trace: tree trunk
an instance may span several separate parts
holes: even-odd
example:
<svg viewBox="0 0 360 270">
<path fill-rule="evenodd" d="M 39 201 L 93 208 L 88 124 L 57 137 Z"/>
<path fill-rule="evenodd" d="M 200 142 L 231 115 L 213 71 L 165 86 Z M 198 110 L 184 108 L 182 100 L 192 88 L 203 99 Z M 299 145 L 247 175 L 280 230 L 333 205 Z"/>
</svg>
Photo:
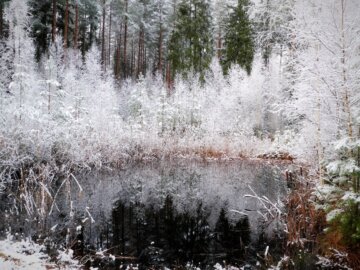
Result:
<svg viewBox="0 0 360 270">
<path fill-rule="evenodd" d="M 118 43 L 116 48 L 115 59 L 115 78 L 119 79 L 120 71 L 120 43 Z"/>
<path fill-rule="evenodd" d="M 109 29 L 108 36 L 109 34 L 108 41 L 108 65 L 111 66 L 111 35 L 112 21 L 112 17 L 111 6 L 110 4 L 109 15 Z"/>
<path fill-rule="evenodd" d="M 120 31 L 118 39 L 118 42 L 116 50 L 115 68 L 115 77 L 118 79 L 120 79 L 121 75 L 120 73 L 121 69 L 121 36 L 122 26 L 121 24 Z"/>
<path fill-rule="evenodd" d="M 3 3 L 1 0 L 0 5 L 0 40 L 3 36 L 3 19 L 4 15 L 3 8 Z"/>
<path fill-rule="evenodd" d="M 48 87 L 48 114 L 50 114 L 51 110 L 51 84 L 49 84 Z"/>
<path fill-rule="evenodd" d="M 220 61 L 222 54 L 221 49 L 222 51 L 222 36 L 220 28 L 219 30 L 217 44 L 217 56 Z"/>
<path fill-rule="evenodd" d="M 144 76 L 146 75 L 147 67 L 146 54 L 147 56 L 147 48 L 145 46 L 145 37 L 143 37 L 143 53 L 142 57 L 143 55 L 142 68 L 143 66 L 142 72 Z"/>
<path fill-rule="evenodd" d="M 127 76 L 127 39 L 128 21 L 127 13 L 128 11 L 128 0 L 125 0 L 125 15 L 124 32 L 124 51 L 123 55 L 124 59 L 124 73 L 125 79 Z"/>
<path fill-rule="evenodd" d="M 159 73 L 162 75 L 162 66 L 163 66 L 162 62 L 163 54 L 162 50 L 163 44 L 163 33 L 162 24 L 160 24 L 159 42 L 158 48 L 159 52 L 159 57 L 158 66 L 157 68 Z"/>
<path fill-rule="evenodd" d="M 146 75 L 145 74 L 145 53 L 146 55 L 145 46 L 145 31 L 143 26 L 141 26 L 139 34 L 138 53 L 138 60 L 137 71 L 136 75 L 138 78 L 140 74 Z"/>
<path fill-rule="evenodd" d="M 69 3 L 68 1 L 70 0 L 66 0 L 65 15 L 65 19 L 64 36 L 64 48 L 67 48 L 68 46 L 68 32 L 69 16 Z"/>
<path fill-rule="evenodd" d="M 138 45 L 138 50 L 137 65 L 136 78 L 138 78 L 140 74 L 141 70 L 141 58 L 142 48 L 141 44 L 142 36 L 142 27 L 141 27 L 139 32 Z"/>
<path fill-rule="evenodd" d="M 157 69 L 160 74 L 162 75 L 162 61 L 163 55 L 162 51 L 163 43 L 163 35 L 162 18 L 162 4 L 160 7 L 160 18 L 159 35 L 159 41 L 158 46 L 159 56 Z"/>
<path fill-rule="evenodd" d="M 79 11 L 78 4 L 76 1 L 75 8 L 75 21 L 74 32 L 73 45 L 74 49 L 77 49 L 78 47 L 78 40 L 79 24 Z"/>
<path fill-rule="evenodd" d="M 89 28 L 90 28 L 89 37 L 89 45 L 91 46 L 93 43 L 94 39 L 96 36 L 96 28 L 94 24 L 90 23 Z M 87 17 L 86 13 L 84 12 L 85 13 L 83 17 L 83 20 L 86 21 Z M 84 30 L 84 37 L 86 34 L 86 30 Z"/>
<path fill-rule="evenodd" d="M 85 44 L 86 38 L 86 28 L 85 30 L 83 26 L 82 28 L 79 28 L 79 34 L 81 42 L 80 41 L 81 47 L 81 51 L 83 56 L 85 55 L 86 47 L 86 42 Z M 92 42 L 93 38 L 93 33 L 90 28 L 89 38 L 89 42 Z M 84 12 L 81 17 L 81 20 L 84 21 L 85 21 L 86 16 L 86 12 Z M 91 25 L 90 26 L 91 28 Z"/>
<path fill-rule="evenodd" d="M 52 40 L 53 44 L 55 42 L 56 32 L 56 25 L 57 15 L 56 17 L 57 13 L 57 0 L 53 0 L 52 3 Z"/>
<path fill-rule="evenodd" d="M 166 84 L 168 92 L 167 93 L 169 97 L 171 94 L 172 83 L 171 76 L 171 69 L 170 62 L 167 63 L 166 72 Z"/>
<path fill-rule="evenodd" d="M 322 186 L 324 184 L 323 173 L 322 165 L 323 157 L 323 153 L 322 138 L 321 140 L 322 135 L 321 124 L 322 120 L 321 113 L 322 108 L 321 93 L 319 86 L 319 78 L 315 78 L 315 87 L 317 95 L 317 147 L 318 161 L 318 165 L 319 181 Z M 319 62 L 319 55 L 318 57 L 319 52 L 320 44 L 316 44 L 316 62 Z"/>
<path fill-rule="evenodd" d="M 101 63 L 105 71 L 106 71 L 106 60 L 105 43 L 105 26 L 106 12 L 106 8 L 105 6 L 106 0 L 103 1 L 102 22 L 102 42 L 101 59 Z"/>
<path fill-rule="evenodd" d="M 134 74 L 135 58 L 134 40 L 133 36 L 131 39 L 131 55 L 130 70 L 130 77 L 133 78 Z"/>
<path fill-rule="evenodd" d="M 341 57 L 342 71 L 342 81 L 343 79 L 342 85 L 344 98 L 343 102 L 344 106 L 344 110 L 346 114 L 347 122 L 347 128 L 348 138 L 353 139 L 352 115 L 351 114 L 350 101 L 349 90 L 347 84 L 347 80 L 346 59 L 346 50 L 345 29 L 345 0 L 341 0 L 341 47 L 342 53 Z"/>
</svg>

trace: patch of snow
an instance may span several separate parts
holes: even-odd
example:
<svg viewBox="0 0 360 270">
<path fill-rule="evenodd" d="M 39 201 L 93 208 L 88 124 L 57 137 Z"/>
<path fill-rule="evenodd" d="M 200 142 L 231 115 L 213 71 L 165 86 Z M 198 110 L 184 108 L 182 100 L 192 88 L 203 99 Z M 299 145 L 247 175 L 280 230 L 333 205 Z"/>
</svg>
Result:
<svg viewBox="0 0 360 270">
<path fill-rule="evenodd" d="M 53 231 L 55 231 L 58 225 L 57 223 L 55 226 L 54 224 L 53 228 L 52 226 L 50 230 Z"/>
<path fill-rule="evenodd" d="M 131 264 L 127 266 L 126 269 L 127 270 L 138 270 L 138 267 Z"/>
<path fill-rule="evenodd" d="M 338 194 L 342 192 L 338 187 L 332 185 L 328 185 L 324 184 L 326 185 L 318 185 L 313 193 L 314 197 L 315 195 L 319 200 L 324 201 L 329 201 L 333 196 L 337 197 L 337 193 Z"/>
<path fill-rule="evenodd" d="M 342 209 L 335 209 L 331 211 L 326 215 L 326 219 L 328 223 L 329 222 L 336 218 L 338 215 L 344 212 Z"/>
<path fill-rule="evenodd" d="M 0 241 L 0 261 L 1 269 L 47 269 L 47 267 L 56 266 L 48 262 L 49 257 L 42 252 L 42 247 L 33 243 L 29 241 L 25 241 L 15 242 L 12 236 L 8 235 L 7 239 Z"/>
<path fill-rule="evenodd" d="M 71 249 L 70 249 L 63 251 L 59 251 L 59 254 L 57 258 L 59 260 L 58 263 L 65 264 L 66 266 L 65 270 L 66 269 L 79 269 L 79 263 L 78 261 L 73 259 L 73 255 L 74 251 Z M 67 268 L 68 267 L 70 268 Z"/>
<path fill-rule="evenodd" d="M 346 149 L 349 148 L 349 142 L 350 142 L 348 137 L 346 137 L 342 139 L 337 141 L 334 146 L 335 150 L 338 151 L 342 149 Z"/>
<path fill-rule="evenodd" d="M 95 221 L 90 212 L 89 211 L 89 207 L 85 207 L 87 208 L 85 209 L 87 213 L 91 220 L 91 223 L 95 223 Z"/>
<path fill-rule="evenodd" d="M 353 159 L 349 159 L 345 160 L 338 160 L 331 162 L 326 166 L 327 170 L 330 174 L 333 174 L 342 176 L 351 174 L 355 172 L 359 172 L 360 170 L 360 168 L 356 165 L 356 161 Z"/>
<path fill-rule="evenodd" d="M 96 252 L 96 255 L 100 257 L 100 258 L 104 258 L 105 257 L 104 252 L 105 251 L 100 250 Z"/>
<path fill-rule="evenodd" d="M 52 85 L 58 87 L 62 85 L 56 80 L 50 79 L 51 80 L 46 80 L 46 84 Z"/>
<path fill-rule="evenodd" d="M 244 267 L 247 267 L 245 266 L 241 268 L 239 268 L 232 266 L 226 266 L 224 269 L 224 266 L 223 268 L 221 264 L 217 263 L 214 265 L 214 269 L 217 270 L 237 270 L 244 269 Z"/>
<path fill-rule="evenodd" d="M 333 174 L 337 173 L 339 167 L 341 163 L 341 161 L 339 160 L 335 160 L 337 161 L 330 162 L 326 167 L 326 168 L 329 173 L 333 173 Z"/>
<path fill-rule="evenodd" d="M 84 223 L 90 218 L 85 218 L 80 222 Z"/>
<path fill-rule="evenodd" d="M 8 234 L 6 239 L 0 241 L 0 270 L 21 270 L 34 269 L 38 270 L 55 269 L 61 267 L 61 269 L 81 269 L 78 261 L 72 259 L 72 251 L 68 254 L 61 252 L 58 258 L 60 260 L 55 264 L 54 262 L 50 262 L 50 257 L 44 253 L 45 247 L 37 244 L 28 239 L 19 241 L 16 241 L 12 235 Z"/>
<path fill-rule="evenodd" d="M 290 257 L 286 256 L 282 257 L 281 259 L 276 266 L 272 266 L 269 268 L 267 269 L 270 270 L 280 270 L 284 268 L 283 265 L 283 264 L 287 264 L 290 260 Z"/>
<path fill-rule="evenodd" d="M 267 257 L 269 250 L 269 246 L 266 246 L 265 253 L 264 251 L 264 256 Z"/>
<path fill-rule="evenodd" d="M 355 201 L 356 202 L 360 202 L 360 195 L 350 191 L 349 191 L 345 192 L 345 193 L 341 199 L 344 201 L 351 200 Z"/>
</svg>

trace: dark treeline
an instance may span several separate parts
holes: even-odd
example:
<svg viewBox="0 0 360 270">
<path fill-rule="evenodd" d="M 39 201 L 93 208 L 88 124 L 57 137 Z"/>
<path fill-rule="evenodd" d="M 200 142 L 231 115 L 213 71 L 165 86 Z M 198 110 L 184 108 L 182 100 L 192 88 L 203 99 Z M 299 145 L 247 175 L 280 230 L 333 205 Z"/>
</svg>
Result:
<svg viewBox="0 0 360 270">
<path fill-rule="evenodd" d="M 117 79 L 138 78 L 140 74 L 153 73 L 160 73 L 169 84 L 173 80 L 176 74 L 185 74 L 189 71 L 198 72 L 202 77 L 209 66 L 212 58 L 217 54 L 226 72 L 232 63 L 238 63 L 250 73 L 254 50 L 253 25 L 250 21 L 247 11 L 250 4 L 248 0 L 239 0 L 237 6 L 233 7 L 223 4 L 221 13 L 214 12 L 214 4 L 207 0 L 141 0 L 137 1 L 125 0 L 29 0 L 30 25 L 29 31 L 34 40 L 36 61 L 40 61 L 42 57 L 48 55 L 50 46 L 59 37 L 63 38 L 63 48 L 72 48 L 81 50 L 83 57 L 94 43 L 98 46 L 101 52 L 101 62 L 104 70 L 112 70 Z M 6 18 L 3 11 L 8 1 L 2 1 L 0 7 L 1 16 L 0 35 L 4 36 L 8 35 Z"/>
</svg>

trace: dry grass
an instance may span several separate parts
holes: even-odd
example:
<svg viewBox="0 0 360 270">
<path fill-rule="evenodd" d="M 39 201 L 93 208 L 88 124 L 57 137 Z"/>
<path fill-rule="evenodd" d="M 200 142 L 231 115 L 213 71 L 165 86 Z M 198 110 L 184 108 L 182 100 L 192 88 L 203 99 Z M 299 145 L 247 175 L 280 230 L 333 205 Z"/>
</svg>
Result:
<svg viewBox="0 0 360 270">
<path fill-rule="evenodd" d="M 6 261 L 10 261 L 13 262 L 16 266 L 20 266 L 21 264 L 21 260 L 19 259 L 10 257 L 10 256 L 0 252 L 0 258 L 3 258 L 5 262 Z"/>
<path fill-rule="evenodd" d="M 338 229 L 334 229 L 324 232 L 324 229 L 329 226 L 326 221 L 326 213 L 322 210 L 315 209 L 312 192 L 313 191 L 314 181 L 305 181 L 310 178 L 306 176 L 300 177 L 295 175 L 293 178 L 293 190 L 289 195 L 286 203 L 287 209 L 286 221 L 288 230 L 286 248 L 286 255 L 294 259 L 299 253 L 299 251 L 304 251 L 309 254 L 315 255 L 319 255 L 328 259 L 332 262 L 333 267 L 325 269 L 347 269 L 346 266 L 355 269 L 360 269 L 360 247 L 350 247 L 344 244 L 342 232 Z M 291 269 L 291 267 L 286 267 L 283 269 Z"/>
<path fill-rule="evenodd" d="M 309 183 L 297 183 L 295 188 L 288 197 L 287 204 L 287 215 L 286 220 L 288 228 L 288 237 L 287 241 L 289 256 L 294 255 L 291 253 L 295 253 L 300 249 L 305 249 L 309 252 L 317 252 L 317 243 L 326 223 L 325 212 L 316 210 L 314 204 L 310 200 L 312 191 Z"/>
<path fill-rule="evenodd" d="M 307 171 L 299 168 L 298 172 L 292 173 L 287 173 L 288 186 L 292 188 L 292 190 L 288 196 L 286 202 L 287 213 L 286 211 L 285 221 L 287 225 L 287 237 L 284 249 L 285 251 L 285 255 L 292 259 L 290 260 L 300 264 L 302 259 L 305 264 L 307 259 L 314 258 L 319 252 L 319 245 L 318 245 L 320 237 L 326 224 L 325 212 L 316 210 L 314 205 L 311 200 L 312 198 L 312 192 L 313 182 L 309 181 L 309 177 Z M 294 265 L 288 261 L 288 262 L 281 264 L 281 269 L 294 269 Z"/>
<path fill-rule="evenodd" d="M 319 243 L 321 252 L 323 256 L 329 259 L 336 265 L 340 265 L 344 266 L 346 265 L 353 269 L 360 269 L 360 245 L 354 246 L 349 246 L 344 243 L 344 236 L 340 230 L 340 226 L 333 226 L 331 230 L 325 234 L 323 234 L 321 238 Z"/>
<path fill-rule="evenodd" d="M 261 159 L 281 160 L 293 162 L 296 159 L 290 153 L 286 152 L 276 152 L 272 153 L 268 153 L 259 155 L 257 157 Z"/>
</svg>

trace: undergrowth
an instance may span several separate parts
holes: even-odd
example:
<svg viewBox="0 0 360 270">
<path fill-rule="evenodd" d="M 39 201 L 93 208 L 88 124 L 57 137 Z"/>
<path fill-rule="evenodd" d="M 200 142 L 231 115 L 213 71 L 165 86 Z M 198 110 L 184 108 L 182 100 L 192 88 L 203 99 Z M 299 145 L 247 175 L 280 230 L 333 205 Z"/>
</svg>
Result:
<svg viewBox="0 0 360 270">
<path fill-rule="evenodd" d="M 283 258 L 278 264 L 276 269 L 325 269 L 329 270 L 346 269 L 359 269 L 360 261 L 360 212 L 359 203 L 352 200 L 343 201 L 339 198 L 333 201 L 333 205 L 331 209 L 336 208 L 342 210 L 333 218 L 329 220 L 329 215 L 330 209 L 326 209 L 320 205 L 329 202 L 329 197 L 324 201 L 320 202 L 316 191 L 319 187 L 315 184 L 317 179 L 307 175 L 302 176 L 302 172 L 288 178 L 291 187 L 291 191 L 287 198 L 286 205 L 287 213 L 285 217 L 287 238 L 284 244 L 284 249 L 285 253 Z"/>
</svg>

